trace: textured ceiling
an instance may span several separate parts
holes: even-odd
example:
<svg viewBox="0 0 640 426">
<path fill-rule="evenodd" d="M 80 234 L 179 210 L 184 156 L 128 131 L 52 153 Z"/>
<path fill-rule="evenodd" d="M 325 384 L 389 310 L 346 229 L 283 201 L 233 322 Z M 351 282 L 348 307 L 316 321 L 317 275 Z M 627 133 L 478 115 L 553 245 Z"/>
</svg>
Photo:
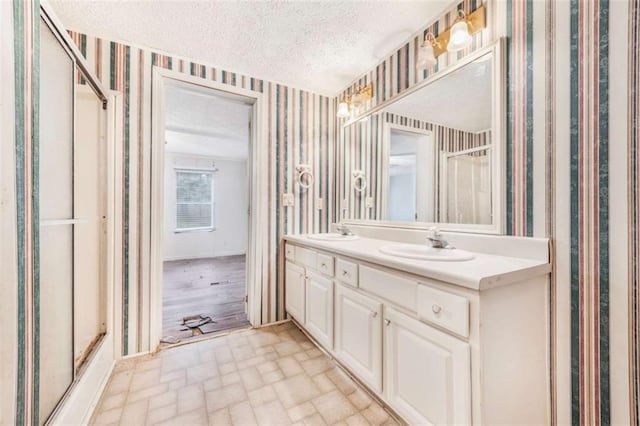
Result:
<svg viewBox="0 0 640 426">
<path fill-rule="evenodd" d="M 455 3 L 451 0 L 394 1 L 149 1 L 134 1 L 50 0 L 51 4 L 65 26 L 70 29 L 105 38 L 157 49 L 196 60 L 215 67 L 328 95 L 334 95 L 362 74 L 369 70 L 407 39 Z"/>
<path fill-rule="evenodd" d="M 249 137 L 249 125 L 251 106 L 239 101 L 218 96 L 211 90 L 192 85 L 179 84 L 168 84 L 165 94 L 166 109 L 165 114 L 165 149 L 169 152 L 220 157 L 234 159 L 248 159 Z"/>
<path fill-rule="evenodd" d="M 390 105 L 386 110 L 390 112 L 420 120 L 474 133 L 491 129 L 492 107 L 492 64 L 490 55 L 486 55 L 477 60 L 436 81 Z"/>
</svg>

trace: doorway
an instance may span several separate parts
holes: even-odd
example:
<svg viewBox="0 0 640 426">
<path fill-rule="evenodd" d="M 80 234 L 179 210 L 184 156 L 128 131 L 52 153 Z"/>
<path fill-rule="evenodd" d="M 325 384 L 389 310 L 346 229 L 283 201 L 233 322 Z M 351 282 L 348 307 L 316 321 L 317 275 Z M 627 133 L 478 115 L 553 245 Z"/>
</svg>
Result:
<svg viewBox="0 0 640 426">
<path fill-rule="evenodd" d="M 157 148 L 152 159 L 151 265 L 152 321 L 151 340 L 152 348 L 159 343 L 171 344 L 214 335 L 221 332 L 250 326 L 255 321 L 252 314 L 255 268 L 251 259 L 260 258 L 261 250 L 255 239 L 256 218 L 254 213 L 260 208 L 257 179 L 261 168 L 252 166 L 260 154 L 254 148 L 259 135 L 252 129 L 259 118 L 258 98 L 216 87 L 218 83 L 198 81 L 156 69 L 154 99 L 154 130 L 153 148 Z"/>
<path fill-rule="evenodd" d="M 384 168 L 385 183 L 383 194 L 384 204 L 387 210 L 383 212 L 385 220 L 408 222 L 420 221 L 424 222 L 433 221 L 434 185 L 434 159 L 432 135 L 431 131 L 387 123 L 385 134 L 385 145 Z"/>
</svg>

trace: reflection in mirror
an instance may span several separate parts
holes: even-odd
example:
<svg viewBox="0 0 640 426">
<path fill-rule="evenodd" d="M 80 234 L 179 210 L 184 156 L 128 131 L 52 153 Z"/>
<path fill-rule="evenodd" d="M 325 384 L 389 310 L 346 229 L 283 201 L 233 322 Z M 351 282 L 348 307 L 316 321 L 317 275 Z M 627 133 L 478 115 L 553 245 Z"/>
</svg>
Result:
<svg viewBox="0 0 640 426">
<path fill-rule="evenodd" d="M 461 223 L 490 224 L 492 215 L 491 202 L 491 175 L 490 171 L 491 159 L 491 149 L 479 148 L 464 152 L 444 153 L 445 161 L 443 161 L 443 185 L 448 189 L 442 193 L 446 198 L 442 203 L 442 213 L 443 221 L 450 223 Z"/>
<path fill-rule="evenodd" d="M 343 128 L 339 156 L 341 162 L 338 186 L 341 201 L 341 220 L 378 220 L 400 222 L 435 222 L 456 224 L 493 225 L 495 151 L 493 110 L 499 103 L 493 98 L 494 64 L 494 52 L 490 51 L 464 64 L 372 114 Z M 368 182 L 367 192 L 359 193 L 347 184 L 354 170 L 362 170 Z"/>
</svg>

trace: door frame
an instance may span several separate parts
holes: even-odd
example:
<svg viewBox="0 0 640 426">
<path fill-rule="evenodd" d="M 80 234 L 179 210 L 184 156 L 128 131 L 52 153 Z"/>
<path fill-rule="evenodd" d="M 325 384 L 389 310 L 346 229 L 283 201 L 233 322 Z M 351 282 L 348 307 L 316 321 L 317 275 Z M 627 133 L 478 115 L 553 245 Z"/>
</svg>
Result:
<svg viewBox="0 0 640 426">
<path fill-rule="evenodd" d="M 149 338 L 149 349 L 153 351 L 160 343 L 162 332 L 163 259 L 164 180 L 165 88 L 169 81 L 191 84 L 214 90 L 220 94 L 235 98 L 243 98 L 252 105 L 250 136 L 250 151 L 248 165 L 250 199 L 249 200 L 249 222 L 246 264 L 246 298 L 248 319 L 252 326 L 262 325 L 261 310 L 261 299 L 264 277 L 268 277 L 269 228 L 267 223 L 269 182 L 267 164 L 268 166 L 267 101 L 262 93 L 192 76 L 154 66 L 152 74 L 151 172 L 150 199 L 150 214 L 147 218 L 150 231 L 148 243 L 142 246 L 142 257 L 143 269 L 147 264 L 149 269 L 148 279 L 142 278 L 143 295 L 148 290 L 150 304 L 148 320 L 143 317 L 141 321 L 148 322 Z"/>
</svg>

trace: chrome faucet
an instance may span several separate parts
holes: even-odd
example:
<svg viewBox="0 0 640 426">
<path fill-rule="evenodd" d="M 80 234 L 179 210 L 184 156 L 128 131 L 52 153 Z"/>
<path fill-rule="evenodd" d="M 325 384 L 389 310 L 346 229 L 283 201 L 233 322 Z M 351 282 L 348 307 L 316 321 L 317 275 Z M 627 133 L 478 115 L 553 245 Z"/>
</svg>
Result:
<svg viewBox="0 0 640 426">
<path fill-rule="evenodd" d="M 342 224 L 337 224 L 336 227 L 336 231 L 342 235 L 343 236 L 349 236 L 354 235 L 353 233 L 346 225 Z"/>
<path fill-rule="evenodd" d="M 427 234 L 426 238 L 431 244 L 432 248 L 443 249 L 453 249 L 455 248 L 445 240 L 437 227 L 432 227 L 427 230 Z"/>
</svg>

